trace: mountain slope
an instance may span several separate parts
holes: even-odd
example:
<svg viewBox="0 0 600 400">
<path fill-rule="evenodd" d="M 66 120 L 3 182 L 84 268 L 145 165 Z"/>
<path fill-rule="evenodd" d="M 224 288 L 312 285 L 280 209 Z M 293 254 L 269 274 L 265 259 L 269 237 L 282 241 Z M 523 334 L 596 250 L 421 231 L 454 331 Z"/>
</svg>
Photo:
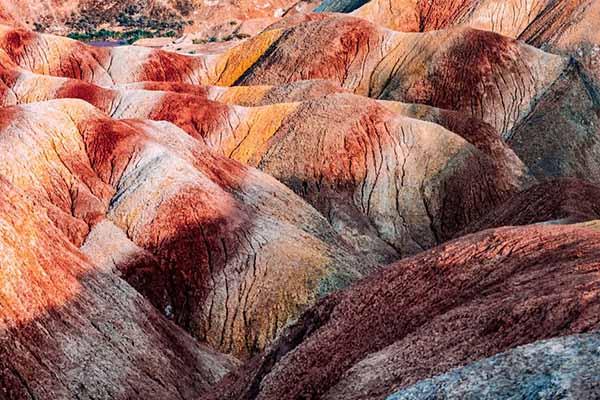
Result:
<svg viewBox="0 0 600 400">
<path fill-rule="evenodd" d="M 314 100 L 252 108 L 228 106 L 188 94 L 130 89 L 108 89 L 81 82 L 6 69 L 2 77 L 9 102 L 20 103 L 72 97 L 84 99 L 115 118 L 146 118 L 172 122 L 219 153 L 263 170 L 289 186 L 323 214 L 341 235 L 360 252 L 378 261 L 392 261 L 402 255 L 411 254 L 446 240 L 510 195 L 522 189 L 531 182 L 527 170 L 492 128 L 472 118 L 466 120 L 452 112 L 374 100 L 342 93 L 319 96 L 320 81 L 301 83 L 290 92 L 292 85 L 268 89 L 278 97 L 311 97 L 311 87 L 317 87 Z M 429 160 L 428 154 L 435 155 L 436 160 Z M 445 129 L 456 129 L 458 135 Z"/>
<path fill-rule="evenodd" d="M 577 335 L 540 342 L 518 348 L 472 364 L 444 375 L 420 382 L 387 398 L 391 400 L 442 399 L 463 399 L 466 393 L 472 398 L 492 397 L 496 399 L 508 399 L 517 396 L 524 398 L 541 393 L 545 396 L 559 398 L 594 398 L 600 396 L 600 383 L 598 372 L 594 370 L 598 364 L 598 333 L 584 335 Z"/>
<path fill-rule="evenodd" d="M 225 399 L 325 398 L 365 399 L 382 398 L 393 391 L 461 365 L 537 340 L 598 329 L 600 300 L 597 257 L 600 250 L 598 231 L 570 227 L 530 226 L 485 231 L 459 239 L 386 268 L 349 289 L 330 296 L 308 312 L 264 353 L 224 379 L 216 392 L 206 397 Z M 323 358 L 331 360 L 323 365 Z"/>
<path fill-rule="evenodd" d="M 192 399 L 204 392 L 236 363 L 232 360 L 198 343 L 164 317 L 130 286 L 107 269 L 91 264 L 81 252 L 69 242 L 42 209 L 27 195 L 0 176 L 0 247 L 1 251 L 0 288 L 0 399 L 56 398 L 104 398 L 127 399 L 133 396 L 151 399 Z"/>
<path fill-rule="evenodd" d="M 357 278 L 374 266 L 354 255 L 319 213 L 272 178 L 215 154 L 174 126 L 165 123 L 145 121 L 113 121 L 84 101 L 59 100 L 2 109 L 1 149 L 10 152 L 0 170 L 0 174 L 23 189 L 77 247 L 85 243 L 93 259 L 117 269 L 161 311 L 199 339 L 227 352 L 245 356 L 261 349 L 294 317 L 324 294 Z M 120 236 L 123 243 L 117 255 L 112 247 Z M 100 224 L 106 218 L 115 226 Z"/>
</svg>

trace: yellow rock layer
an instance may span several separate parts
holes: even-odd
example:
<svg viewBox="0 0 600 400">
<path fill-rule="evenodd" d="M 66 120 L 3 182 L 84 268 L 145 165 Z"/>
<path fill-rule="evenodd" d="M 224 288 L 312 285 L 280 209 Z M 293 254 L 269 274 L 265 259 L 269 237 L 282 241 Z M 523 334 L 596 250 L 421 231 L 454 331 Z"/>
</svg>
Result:
<svg viewBox="0 0 600 400">
<path fill-rule="evenodd" d="M 215 74 L 210 83 L 219 86 L 232 86 L 243 74 L 243 73 L 253 65 L 284 32 L 280 29 L 265 31 L 251 40 L 245 42 L 231 49 L 221 56 L 217 62 L 215 69 Z"/>
<path fill-rule="evenodd" d="M 223 152 L 227 156 L 243 163 L 255 166 L 259 163 L 265 153 L 270 146 L 270 140 L 283 123 L 284 119 L 297 109 L 299 103 L 282 103 L 263 107 L 259 107 L 247 109 L 247 114 L 242 123 L 238 127 L 234 133 L 232 140 L 222 144 Z"/>
</svg>

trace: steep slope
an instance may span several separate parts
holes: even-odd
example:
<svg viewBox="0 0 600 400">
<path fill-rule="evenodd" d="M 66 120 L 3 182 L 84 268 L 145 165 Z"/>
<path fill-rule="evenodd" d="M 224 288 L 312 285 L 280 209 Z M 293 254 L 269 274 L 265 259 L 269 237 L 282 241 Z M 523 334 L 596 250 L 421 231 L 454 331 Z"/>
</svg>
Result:
<svg viewBox="0 0 600 400">
<path fill-rule="evenodd" d="M 326 19 L 302 23 L 283 30 L 268 31 L 247 44 L 234 48 L 222 57 L 234 61 L 236 52 L 247 50 L 251 45 L 258 46 L 259 40 L 267 40 L 267 35 L 277 35 L 277 39 L 264 55 L 244 70 L 224 68 L 218 82 L 227 85 L 235 83 L 244 85 L 279 84 L 302 79 L 320 78 L 333 80 L 358 94 L 385 99 L 424 104 L 459 111 L 484 120 L 503 133 L 510 131 L 514 124 L 528 114 L 536 98 L 558 78 L 567 65 L 566 60 L 547 54 L 508 38 L 491 33 L 461 28 L 444 31 L 410 34 L 382 30 L 364 20 L 345 16 L 333 16 Z"/>
<path fill-rule="evenodd" d="M 599 125 L 600 94 L 592 83 L 593 77 L 579 62 L 545 53 L 511 39 L 492 33 L 463 28 L 423 33 L 401 33 L 382 30 L 364 20 L 341 15 L 331 15 L 308 20 L 287 28 L 272 29 L 220 55 L 192 57 L 162 51 L 130 47 L 111 49 L 96 49 L 62 38 L 6 28 L 0 33 L 0 48 L 5 49 L 4 65 L 15 64 L 36 73 L 80 79 L 105 86 L 142 81 L 171 82 L 160 84 L 180 91 L 191 84 L 262 86 L 249 89 L 206 89 L 210 95 L 224 101 L 255 105 L 270 102 L 306 99 L 336 91 L 334 87 L 321 84 L 296 82 L 305 79 L 328 79 L 355 93 L 383 99 L 422 104 L 463 113 L 465 117 L 483 120 L 499 132 L 538 179 L 573 177 L 600 182 L 600 144 L 597 130 Z M 278 89 L 268 89 L 262 85 L 287 85 Z M 60 58 L 51 54 L 63 54 Z"/>
<path fill-rule="evenodd" d="M 599 363 L 597 350 L 600 338 L 598 333 L 584 335 L 579 335 L 539 342 L 513 350 L 450 372 L 444 375 L 420 382 L 389 397 L 388 400 L 435 400 L 474 398 L 492 398 L 496 399 L 523 398 L 539 395 L 549 398 L 588 399 L 600 397 L 600 374 L 597 370 Z"/>
<path fill-rule="evenodd" d="M 239 84 L 273 84 L 316 77 L 334 80 L 356 93 L 374 97 L 428 105 L 461 112 L 489 123 L 497 130 L 539 179 L 568 176 L 600 182 L 598 134 L 600 102 L 600 94 L 592 84 L 592 78 L 579 62 L 544 53 L 511 39 L 493 33 L 461 28 L 425 33 L 403 34 L 380 30 L 367 22 L 347 17 L 337 16 L 330 18 L 302 23 L 283 30 L 279 38 L 258 61 L 232 82 Z M 330 37 L 332 45 L 322 40 Z M 227 67 L 221 76 L 228 76 Z M 221 78 L 223 83 L 230 80 Z"/>
<path fill-rule="evenodd" d="M 544 179 L 568 176 L 591 181 L 595 183 L 600 182 L 600 167 L 598 163 L 600 156 L 600 93 L 590 82 L 590 78 L 578 62 L 572 61 L 563 73 L 536 102 L 529 114 L 518 123 L 511 131 L 504 135 L 504 139 L 538 179 Z"/>
<path fill-rule="evenodd" d="M 559 126 L 569 122 L 589 137 L 591 133 L 585 123 L 562 113 L 555 114 L 535 108 L 544 99 L 554 99 L 551 103 L 560 105 L 568 96 L 554 98 L 561 82 L 568 84 L 572 68 L 565 59 L 541 52 L 512 40 L 495 34 L 464 29 L 418 34 L 406 34 L 381 30 L 364 20 L 339 15 L 298 24 L 286 29 L 272 29 L 220 56 L 188 57 L 177 54 L 139 48 L 96 49 L 53 36 L 37 36 L 28 32 L 5 28 L 1 36 L 0 47 L 6 51 L 8 59 L 31 72 L 81 79 L 102 85 L 142 81 L 163 81 L 225 85 L 278 85 L 304 79 L 325 78 L 336 82 L 355 93 L 374 97 L 428 105 L 461 112 L 489 123 L 506 137 L 515 136 L 514 129 L 541 117 L 548 126 Z M 580 85 L 570 91 L 581 99 L 577 104 L 583 114 L 596 108 L 595 95 Z M 524 158 L 534 158 L 534 145 L 516 152 Z M 589 172 L 586 165 L 574 170 L 577 177 Z M 64 55 L 60 58 L 43 55 L 57 53 L 59 49 Z M 594 154 L 586 164 L 597 164 Z M 418 68 L 427 61 L 428 69 Z M 533 166 L 533 160 L 526 165 Z"/>
<path fill-rule="evenodd" d="M 263 152 L 249 161 L 293 188 L 324 214 L 349 238 L 368 231 L 368 225 L 372 225 L 381 237 L 403 255 L 414 253 L 445 240 L 467 221 L 475 219 L 517 187 L 522 187 L 525 173 L 517 164 L 511 164 L 512 170 L 497 163 L 459 136 L 437 125 L 391 113 L 380 103 L 349 95 L 336 95 L 301 103 L 277 130 Z M 255 134 L 247 138 L 249 143 L 256 143 Z M 366 245 L 358 242 L 358 248 Z"/>
<path fill-rule="evenodd" d="M 407 34 L 382 30 L 364 20 L 340 15 L 323 19 L 302 23 L 291 28 L 270 30 L 218 56 L 192 57 L 171 53 L 134 47 L 107 49 L 92 48 L 61 38 L 5 28 L 0 34 L 0 46 L 16 64 L 33 72 L 80 79 L 103 85 L 141 81 L 169 81 L 198 84 L 234 85 L 278 85 L 300 80 L 320 78 L 335 81 L 357 94 L 385 99 L 424 104 L 463 112 L 488 122 L 504 134 L 529 112 L 534 100 L 568 67 L 566 60 L 539 51 L 499 35 L 466 29 L 418 34 Z M 61 57 L 44 56 L 57 53 L 60 47 Z M 428 62 L 428 69 L 418 67 Z"/>
<path fill-rule="evenodd" d="M 0 303 L 0 399 L 63 398 L 94 399 L 98 398 L 193 399 L 203 393 L 234 365 L 233 361 L 199 344 L 160 314 L 130 286 L 107 269 L 92 264 L 71 244 L 37 204 L 4 178 L 0 177 Z M 0 140 L 4 152 L 5 136 L 4 131 Z"/>
<path fill-rule="evenodd" d="M 592 0 L 537 0 L 529 1 L 507 0 L 458 0 L 439 2 L 424 0 L 372 0 L 352 14 L 369 20 L 376 24 L 391 29 L 408 32 L 430 31 L 459 26 L 463 26 L 495 32 L 517 39 L 550 52 L 574 57 L 583 64 L 595 79 L 596 84 L 600 83 L 599 53 L 600 37 L 595 27 L 600 14 L 600 4 Z"/>
<path fill-rule="evenodd" d="M 473 118 L 466 119 L 453 112 L 389 102 L 380 102 L 346 93 L 319 97 L 323 90 L 335 92 L 337 87 L 321 82 L 304 82 L 268 89 L 261 101 L 315 96 L 315 99 L 299 103 L 275 104 L 269 107 L 245 108 L 211 102 L 200 96 L 177 93 L 128 89 L 112 90 L 77 81 L 5 70 L 1 77 L 5 87 L 7 102 L 23 103 L 60 98 L 82 98 L 116 118 L 145 118 L 170 121 L 224 155 L 257 167 L 281 180 L 319 210 L 358 251 L 377 260 L 390 262 L 402 255 L 411 254 L 446 240 L 507 196 L 525 187 L 530 181 L 527 170 L 491 127 Z M 169 83 L 155 83 L 158 88 L 174 86 L 187 91 L 200 87 Z M 231 101 L 246 97 L 235 93 L 221 91 Z M 412 119 L 421 118 L 436 125 Z M 457 135 L 441 127 L 456 130 Z"/>
<path fill-rule="evenodd" d="M 537 223 L 554 223 L 571 224 L 600 219 L 600 187 L 578 179 L 559 179 L 545 182 L 530 188 L 516 195 L 509 200 L 502 204 L 466 229 L 467 232 L 475 232 L 491 228 L 504 226 L 527 225 Z"/>
<path fill-rule="evenodd" d="M 276 399 L 281 398 L 376 399 L 421 380 L 508 349 L 542 339 L 599 329 L 600 286 L 599 275 L 600 232 L 576 227 L 530 226 L 486 231 L 459 239 L 391 266 L 348 289 L 328 297 L 306 313 L 268 350 L 222 381 L 218 390 L 207 397 L 225 399 Z"/>
<path fill-rule="evenodd" d="M 573 2 L 582 4 L 567 22 L 562 25 L 562 29 L 558 29 L 549 33 L 543 29 L 543 20 L 529 36 L 523 38 L 534 45 L 555 53 L 573 56 L 583 65 L 593 79 L 594 83 L 597 88 L 600 84 L 600 34 L 595 28 L 600 17 L 600 3 L 588 0 Z"/>
<path fill-rule="evenodd" d="M 82 245 L 95 262 L 115 267 L 162 312 L 196 337 L 224 351 L 243 357 L 263 348 L 287 323 L 321 296 L 355 279 L 374 266 L 353 254 L 320 214 L 272 178 L 216 154 L 174 126 L 163 122 L 139 121 L 113 121 L 84 101 L 61 100 L 1 109 L 0 148 L 4 156 L 0 174 L 24 190 L 76 246 Z M 107 218 L 112 224 L 100 223 Z"/>
<path fill-rule="evenodd" d="M 501 134 L 490 125 L 475 117 L 467 117 L 463 113 L 454 111 L 437 108 L 419 104 L 411 104 L 388 101 L 381 101 L 381 104 L 393 111 L 412 118 L 435 123 L 457 134 L 486 154 L 488 154 L 499 167 L 506 173 L 511 174 L 518 173 L 523 175 L 521 179 L 525 182 L 529 181 L 526 175 L 530 174 L 528 169 L 510 147 L 505 143 Z"/>
<path fill-rule="evenodd" d="M 443 2 L 427 0 L 403 0 L 399 1 L 381 0 L 371 0 L 352 14 L 358 17 L 365 18 L 377 24 L 396 30 L 410 32 L 418 32 L 438 30 L 460 25 L 495 32 L 529 42 L 533 37 L 552 36 L 564 29 L 575 19 L 577 14 L 586 9 L 592 1 L 588 0 L 534 0 L 530 1 L 508 0 L 452 0 Z"/>
<path fill-rule="evenodd" d="M 79 79 L 106 86 L 110 86 L 116 83 L 123 83 L 139 81 L 176 81 L 190 83 L 198 83 L 207 81 L 206 74 L 208 68 L 202 58 L 185 56 L 174 53 L 131 46 L 108 48 L 93 47 L 67 38 L 50 35 L 43 35 L 23 29 L 16 29 L 9 26 L 0 26 L 0 48 L 4 50 L 8 58 L 18 65 L 35 73 Z"/>
</svg>

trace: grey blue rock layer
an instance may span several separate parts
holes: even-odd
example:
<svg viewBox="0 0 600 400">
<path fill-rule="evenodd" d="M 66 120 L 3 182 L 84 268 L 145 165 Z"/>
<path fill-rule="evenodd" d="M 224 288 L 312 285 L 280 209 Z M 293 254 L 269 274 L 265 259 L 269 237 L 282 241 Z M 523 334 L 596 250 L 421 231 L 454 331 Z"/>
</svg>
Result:
<svg viewBox="0 0 600 400">
<path fill-rule="evenodd" d="M 329 12 L 348 13 L 353 11 L 359 8 L 370 0 L 325 0 L 313 11 L 318 12 Z"/>
<path fill-rule="evenodd" d="M 567 399 L 600 399 L 600 333 L 596 332 L 592 334 L 578 335 L 537 342 L 482 360 L 433 378 L 425 380 L 389 396 L 386 400 L 430 400 L 471 399 L 518 400 Z"/>
</svg>

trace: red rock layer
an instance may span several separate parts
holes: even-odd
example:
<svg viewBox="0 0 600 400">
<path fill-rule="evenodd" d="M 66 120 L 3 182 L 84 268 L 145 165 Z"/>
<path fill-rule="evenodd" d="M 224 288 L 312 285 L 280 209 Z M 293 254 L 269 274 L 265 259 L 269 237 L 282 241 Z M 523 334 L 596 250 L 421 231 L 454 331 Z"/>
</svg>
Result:
<svg viewBox="0 0 600 400">
<path fill-rule="evenodd" d="M 332 79 L 358 94 L 412 103 L 419 103 L 458 111 L 484 120 L 501 132 L 507 132 L 521 119 L 525 117 L 534 101 L 560 74 L 566 67 L 566 61 L 533 49 L 514 40 L 493 33 L 466 29 L 456 29 L 419 34 L 404 34 L 381 30 L 364 20 L 343 16 L 334 16 L 327 19 L 299 24 L 284 30 L 274 44 L 234 82 L 245 85 L 269 84 L 274 85 L 302 79 Z"/>
<path fill-rule="evenodd" d="M 202 59 L 184 56 L 174 53 L 137 47 L 101 48 L 86 45 L 80 42 L 53 35 L 42 35 L 23 29 L 17 29 L 7 26 L 0 26 L 0 47 L 14 63 L 35 73 L 79 79 L 106 86 L 118 83 L 141 81 L 177 81 L 191 83 L 199 83 L 206 80 L 205 74 L 207 69 Z"/>
<path fill-rule="evenodd" d="M 357 399 L 383 398 L 394 390 L 470 362 L 524 344 L 547 338 L 598 329 L 600 325 L 600 232 L 570 227 L 531 226 L 491 230 L 459 239 L 391 266 L 348 289 L 327 298 L 306 313 L 268 350 L 222 381 L 217 391 L 206 397 L 224 399 L 338 398 Z"/>
<path fill-rule="evenodd" d="M 367 21 L 347 16 L 337 15 L 324 19 L 306 22 L 284 29 L 270 30 L 219 56 L 205 57 L 191 57 L 149 49 L 124 47 L 110 50 L 85 47 L 79 43 L 48 35 L 36 35 L 26 31 L 5 28 L 0 36 L 0 45 L 14 62 L 33 72 L 80 79 L 103 85 L 142 81 L 166 81 L 226 85 L 237 83 L 245 85 L 278 85 L 300 80 L 320 78 L 332 80 L 359 94 L 457 110 L 482 119 L 504 133 L 525 116 L 535 98 L 558 77 L 566 65 L 566 61 L 535 50 L 510 39 L 495 34 L 465 29 L 419 34 L 403 34 L 382 30 Z M 426 62 L 430 66 L 426 69 L 418 66 Z M 54 56 L 60 51 L 61 57 Z"/>
<path fill-rule="evenodd" d="M 469 226 L 466 231 L 475 232 L 486 229 L 504 226 L 527 225 L 537 223 L 554 223 L 571 224 L 600 219 L 600 187 L 584 181 L 569 178 L 553 180 L 537 185 L 518 194 L 507 201 L 475 223 Z"/>
<path fill-rule="evenodd" d="M 402 254 L 410 254 L 441 242 L 467 221 L 485 213 L 489 206 L 499 201 L 509 192 L 522 185 L 523 171 L 517 164 L 501 165 L 456 135 L 437 126 L 393 114 L 380 103 L 349 95 L 336 95 L 302 103 L 280 126 L 266 151 L 255 161 L 262 170 L 276 177 L 299 193 L 350 236 L 350 232 L 369 232 L 362 224 L 367 223 L 375 228 L 380 236 Z"/>
<path fill-rule="evenodd" d="M 591 2 L 590 0 L 536 0 L 524 2 L 517 0 L 453 0 L 442 2 L 431 0 L 403 0 L 396 2 L 388 0 L 375 0 L 356 10 L 353 14 L 391 29 L 408 32 L 420 32 L 446 29 L 456 26 L 469 26 L 479 29 L 493 31 L 537 45 L 544 43 L 568 29 L 570 25 L 576 22 L 579 13 L 584 12 Z"/>
</svg>

